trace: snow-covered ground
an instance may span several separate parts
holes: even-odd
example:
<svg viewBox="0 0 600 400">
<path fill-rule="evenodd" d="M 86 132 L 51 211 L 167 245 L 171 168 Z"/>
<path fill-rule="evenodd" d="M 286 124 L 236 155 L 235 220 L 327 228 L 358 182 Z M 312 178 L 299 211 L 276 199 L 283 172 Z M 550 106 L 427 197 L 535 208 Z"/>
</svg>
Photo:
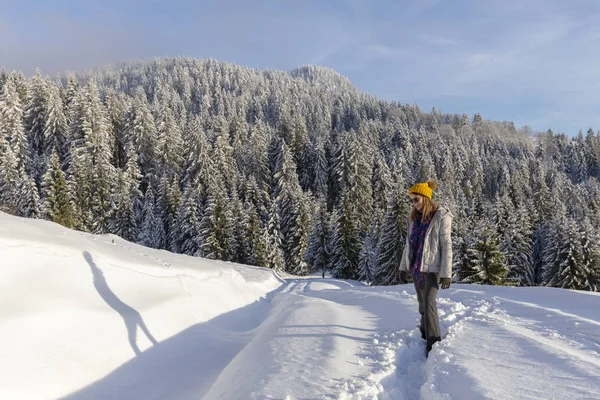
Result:
<svg viewBox="0 0 600 400">
<path fill-rule="evenodd" d="M 427 360 L 419 331 L 416 298 L 412 286 L 367 287 L 357 283 L 313 276 L 305 279 L 281 278 L 269 270 L 183 256 L 141 247 L 111 235 L 97 236 L 71 231 L 45 221 L 27 220 L 0 214 L 0 399 L 420 399 L 600 399 L 600 298 L 599 294 L 546 288 L 517 288 L 455 285 L 439 294 L 439 308 L 444 340 L 435 346 Z"/>
</svg>

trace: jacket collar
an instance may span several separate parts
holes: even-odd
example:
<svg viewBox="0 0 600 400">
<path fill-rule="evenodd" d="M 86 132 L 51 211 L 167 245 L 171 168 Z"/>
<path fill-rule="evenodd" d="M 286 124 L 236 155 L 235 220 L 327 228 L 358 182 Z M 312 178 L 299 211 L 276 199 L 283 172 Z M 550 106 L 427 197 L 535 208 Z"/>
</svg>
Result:
<svg viewBox="0 0 600 400">
<path fill-rule="evenodd" d="M 451 215 L 450 211 L 444 207 L 443 206 L 439 206 L 430 223 L 430 227 L 431 226 L 440 221 L 443 217 L 447 215 Z M 409 214 L 408 219 L 409 225 L 413 225 L 412 224 L 410 220 L 410 216 Z"/>
<path fill-rule="evenodd" d="M 451 212 L 447 209 L 441 206 L 439 206 L 438 209 L 434 215 L 432 219 L 430 224 L 433 224 L 439 221 L 445 216 Z"/>
</svg>

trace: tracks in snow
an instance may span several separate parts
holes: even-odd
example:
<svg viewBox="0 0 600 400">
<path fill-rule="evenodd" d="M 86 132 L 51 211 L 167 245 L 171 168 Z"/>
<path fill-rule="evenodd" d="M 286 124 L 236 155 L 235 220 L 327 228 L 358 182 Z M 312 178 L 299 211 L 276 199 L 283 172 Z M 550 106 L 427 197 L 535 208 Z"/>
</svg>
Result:
<svg viewBox="0 0 600 400">
<path fill-rule="evenodd" d="M 491 306 L 488 302 L 482 301 L 476 303 L 469 307 L 460 302 L 454 302 L 447 299 L 438 299 L 438 310 L 440 318 L 440 327 L 444 340 L 435 345 L 428 358 L 425 357 L 426 347 L 418 328 L 419 319 L 417 297 L 404 291 L 396 295 L 399 305 L 404 304 L 413 310 L 413 321 L 409 321 L 410 329 L 403 329 L 396 331 L 374 333 L 371 342 L 363 348 L 363 362 L 371 366 L 371 372 L 362 379 L 350 379 L 341 386 L 342 393 L 338 399 L 351 400 L 363 400 L 375 398 L 382 400 L 392 400 L 433 398 L 427 394 L 436 388 L 431 388 L 429 383 L 435 370 L 432 366 L 446 359 L 445 352 L 439 350 L 440 346 L 445 345 L 462 331 L 462 321 L 466 319 L 485 315 L 489 310 Z M 411 314 L 407 313 L 405 317 Z"/>
<path fill-rule="evenodd" d="M 482 298 L 482 296 L 457 296 L 461 301 L 454 301 L 444 296 L 444 291 L 438 299 L 438 310 L 443 340 L 435 345 L 429 357 L 425 358 L 425 342 L 421 339 L 418 327 L 418 314 L 415 313 L 414 328 L 374 333 L 370 344 L 363 347 L 362 362 L 371 366 L 370 373 L 362 379 L 350 379 L 341 386 L 342 394 L 339 398 L 356 400 L 377 398 L 381 400 L 402 399 L 436 399 L 444 397 L 444 387 L 440 387 L 440 376 L 451 375 L 462 367 L 454 361 L 453 349 L 455 341 L 469 340 L 469 330 L 476 326 L 484 326 L 501 336 L 520 337 L 536 344 L 537 348 L 543 348 L 565 358 L 577 360 L 589 364 L 591 368 L 600 368 L 598 322 L 523 302 L 523 309 L 515 308 L 514 301 L 495 296 Z M 417 305 L 416 296 L 404 291 L 398 295 L 399 302 L 410 302 L 416 311 Z M 564 329 L 566 321 L 572 325 L 573 329 Z M 537 356 L 533 353 L 529 353 L 532 358 Z"/>
<path fill-rule="evenodd" d="M 273 361 L 277 371 L 286 371 L 285 375 L 300 378 L 320 368 L 328 359 L 339 357 L 340 348 L 331 344 L 339 340 L 351 340 L 357 349 L 355 360 L 343 362 L 354 364 L 356 373 L 348 373 L 340 379 L 332 379 L 325 373 L 322 392 L 313 389 L 311 393 L 323 393 L 320 398 L 344 400 L 377 399 L 381 400 L 422 399 L 438 399 L 448 397 L 449 377 L 464 373 L 464 354 L 458 355 L 456 346 L 462 345 L 472 337 L 473 329 L 484 328 L 484 332 L 499 336 L 493 343 L 508 343 L 518 336 L 536 345 L 529 350 L 536 352 L 542 347 L 589 364 L 594 368 L 600 368 L 598 353 L 597 322 L 523 302 L 517 306 L 513 300 L 487 295 L 483 292 L 471 294 L 467 291 L 455 290 L 439 293 L 438 309 L 443 340 L 435 345 L 429 357 L 425 359 L 425 344 L 417 327 L 419 318 L 416 296 L 400 288 L 371 288 L 331 279 L 288 279 L 281 287 L 259 301 L 259 305 L 252 308 L 252 329 L 245 331 L 237 318 L 231 320 L 232 325 L 225 328 L 239 334 L 244 343 L 238 352 L 222 370 L 206 398 L 228 398 L 228 382 L 243 371 L 249 360 L 256 360 L 271 352 L 276 359 L 264 359 L 255 369 L 259 370 Z M 247 379 L 245 386 L 256 387 L 255 398 L 278 398 L 274 381 L 254 370 Z M 338 310 L 363 309 L 376 322 L 371 324 L 346 319 L 342 324 L 336 320 Z M 576 329 L 565 331 L 564 326 L 567 319 Z M 325 308 L 327 317 L 310 314 Z M 327 338 L 330 347 L 323 346 L 320 338 Z M 556 315 L 556 320 L 548 319 L 548 314 Z M 289 393 L 296 395 L 297 391 L 292 388 Z"/>
</svg>

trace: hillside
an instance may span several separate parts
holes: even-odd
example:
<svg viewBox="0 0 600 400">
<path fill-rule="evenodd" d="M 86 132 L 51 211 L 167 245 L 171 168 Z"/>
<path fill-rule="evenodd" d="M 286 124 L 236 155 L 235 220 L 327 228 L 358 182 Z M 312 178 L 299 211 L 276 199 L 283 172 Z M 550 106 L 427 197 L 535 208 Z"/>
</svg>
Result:
<svg viewBox="0 0 600 400">
<path fill-rule="evenodd" d="M 17 72 L 0 74 L 0 207 L 21 216 L 46 219 L 86 232 L 115 235 L 144 246 L 213 259 L 265 267 L 301 276 L 328 268 L 333 277 L 384 285 L 400 283 L 396 271 L 406 233 L 403 221 L 410 208 L 405 195 L 412 184 L 434 178 L 440 185 L 434 199 L 454 213 L 453 239 L 455 282 L 557 287 L 595 291 L 600 287 L 600 135 L 592 129 L 570 140 L 565 134 L 520 132 L 511 122 L 486 121 L 482 115 L 450 115 L 433 109 L 429 114 L 414 106 L 382 101 L 357 90 L 349 80 L 332 70 L 311 65 L 291 71 L 257 70 L 217 61 L 186 58 L 158 58 L 102 68 L 52 81 L 40 72 L 30 79 Z M 492 273 L 482 266 L 491 263 L 499 267 Z"/>
</svg>

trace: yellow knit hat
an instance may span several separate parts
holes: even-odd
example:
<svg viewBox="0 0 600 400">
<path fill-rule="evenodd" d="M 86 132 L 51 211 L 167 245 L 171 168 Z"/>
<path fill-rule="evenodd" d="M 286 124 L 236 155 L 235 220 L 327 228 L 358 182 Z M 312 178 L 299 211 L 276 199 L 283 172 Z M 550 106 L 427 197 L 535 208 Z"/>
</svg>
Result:
<svg viewBox="0 0 600 400">
<path fill-rule="evenodd" d="M 431 181 L 429 181 L 422 183 L 418 183 L 411 187 L 409 191 L 407 192 L 410 194 L 418 194 L 426 197 L 430 199 L 432 199 L 433 190 L 437 190 L 437 186 L 435 182 Z"/>
</svg>

